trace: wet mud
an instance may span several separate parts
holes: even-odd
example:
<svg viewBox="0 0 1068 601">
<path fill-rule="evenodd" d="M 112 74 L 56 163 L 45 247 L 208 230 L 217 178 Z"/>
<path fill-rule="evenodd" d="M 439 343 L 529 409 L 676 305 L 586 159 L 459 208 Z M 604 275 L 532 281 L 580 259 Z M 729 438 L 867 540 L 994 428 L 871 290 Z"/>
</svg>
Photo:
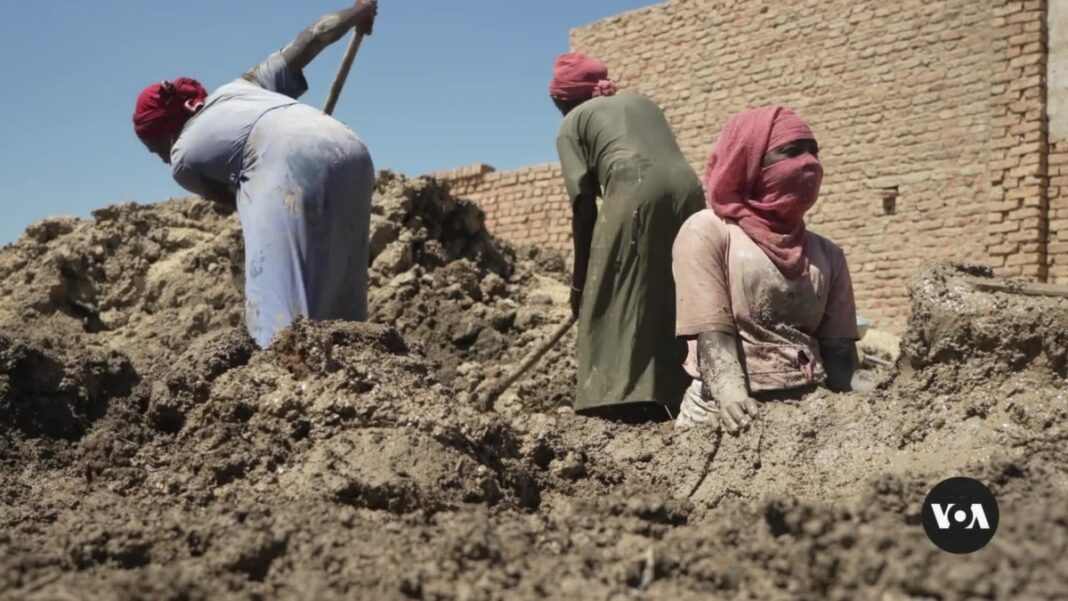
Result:
<svg viewBox="0 0 1068 601">
<path fill-rule="evenodd" d="M 796 402 L 765 403 L 753 428 L 737 438 L 705 429 L 676 434 L 669 424 L 624 425 L 575 415 L 567 409 L 574 384 L 574 337 L 563 341 L 489 413 L 465 402 L 466 394 L 502 374 L 567 317 L 564 259 L 493 239 L 476 207 L 432 180 L 381 174 L 372 224 L 371 324 L 297 321 L 265 349 L 257 349 L 242 327 L 242 253 L 237 219 L 195 199 L 106 207 L 86 221 L 58 218 L 35 224 L 0 259 L 0 599 L 880 599 L 1062 599 L 1068 593 L 1068 392 L 1066 388 L 1068 300 L 975 290 L 967 278 L 992 276 L 980 266 L 947 265 L 919 274 L 912 285 L 912 313 L 896 364 L 871 394 L 815 392 Z M 931 486 L 955 474 L 978 478 L 992 488 L 1002 510 L 998 533 L 987 547 L 967 557 L 943 553 L 928 541 L 920 524 L 921 504 Z"/>
</svg>

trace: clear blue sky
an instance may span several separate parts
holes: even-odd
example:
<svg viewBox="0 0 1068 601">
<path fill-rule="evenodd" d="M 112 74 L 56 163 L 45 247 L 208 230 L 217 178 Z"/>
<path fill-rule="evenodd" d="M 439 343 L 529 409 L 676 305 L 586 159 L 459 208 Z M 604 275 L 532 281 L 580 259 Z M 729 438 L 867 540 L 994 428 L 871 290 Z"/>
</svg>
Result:
<svg viewBox="0 0 1068 601">
<path fill-rule="evenodd" d="M 137 93 L 148 83 L 183 75 L 199 78 L 209 90 L 230 80 L 289 41 L 315 18 L 348 5 L 342 0 L 180 0 L 115 0 L 42 2 L 5 0 L 0 27 L 3 82 L 0 102 L 0 201 L 5 209 L 0 225 L 0 243 L 12 242 L 31 221 L 53 214 L 86 215 L 96 207 L 125 200 L 150 202 L 185 193 L 171 180 L 167 167 L 143 148 L 132 131 L 131 114 Z M 621 12 L 656 3 L 652 0 L 381 0 L 374 35 L 364 42 L 335 113 L 366 141 L 377 166 L 414 175 L 483 161 L 502 169 L 555 159 L 554 138 L 559 118 L 546 93 L 553 57 L 567 50 L 568 30 Z M 302 100 L 321 107 L 348 38 L 323 53 L 306 71 L 311 89 Z"/>
</svg>

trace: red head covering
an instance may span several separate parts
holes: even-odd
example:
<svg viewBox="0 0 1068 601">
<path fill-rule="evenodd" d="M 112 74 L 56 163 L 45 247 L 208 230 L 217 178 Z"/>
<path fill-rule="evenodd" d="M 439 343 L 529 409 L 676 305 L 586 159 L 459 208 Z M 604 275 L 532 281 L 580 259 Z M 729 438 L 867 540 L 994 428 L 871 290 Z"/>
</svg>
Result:
<svg viewBox="0 0 1068 601">
<path fill-rule="evenodd" d="M 567 53 L 559 56 L 554 63 L 553 78 L 550 85 L 549 93 L 552 98 L 565 101 L 581 101 L 600 96 L 610 96 L 616 94 L 616 85 L 608 76 L 608 70 L 605 64 L 591 57 L 575 53 Z"/>
<path fill-rule="evenodd" d="M 781 160 L 766 167 L 762 165 L 764 154 L 789 142 L 815 138 L 807 124 L 791 110 L 778 105 L 748 110 L 734 116 L 729 120 L 714 146 L 709 158 L 705 174 L 705 186 L 709 206 L 723 219 L 735 223 L 760 247 L 787 278 L 794 279 L 807 273 L 808 259 L 805 245 L 806 233 L 803 215 L 815 204 L 823 175 L 822 167 L 817 158 L 808 153 Z"/>
<path fill-rule="evenodd" d="M 143 139 L 151 139 L 172 136 L 180 131 L 185 123 L 203 103 L 207 95 L 205 88 L 196 80 L 185 77 L 148 86 L 139 95 L 133 116 L 134 127 L 138 136 Z"/>
</svg>

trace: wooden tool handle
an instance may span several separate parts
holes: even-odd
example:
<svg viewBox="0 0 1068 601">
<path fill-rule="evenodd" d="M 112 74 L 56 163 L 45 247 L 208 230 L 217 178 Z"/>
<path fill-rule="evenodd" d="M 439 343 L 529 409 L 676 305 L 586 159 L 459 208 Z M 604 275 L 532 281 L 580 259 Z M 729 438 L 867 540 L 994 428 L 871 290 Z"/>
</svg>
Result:
<svg viewBox="0 0 1068 601">
<path fill-rule="evenodd" d="M 480 396 L 480 400 L 485 410 L 491 410 L 497 398 L 512 386 L 516 381 L 530 370 L 544 354 L 554 347 L 571 328 L 577 320 L 571 316 L 567 321 L 561 324 L 547 340 L 529 353 L 515 370 Z"/>
<path fill-rule="evenodd" d="M 331 86 L 323 111 L 328 115 L 332 114 L 349 73 L 360 45 L 365 34 L 359 31 L 355 31 L 347 48 L 341 64 Z"/>
<path fill-rule="evenodd" d="M 965 277 L 964 280 L 971 285 L 981 290 L 1005 292 L 1033 296 L 1051 296 L 1068 298 L 1068 286 L 1041 283 L 1025 282 L 1009 282 L 993 279 L 974 277 Z"/>
</svg>

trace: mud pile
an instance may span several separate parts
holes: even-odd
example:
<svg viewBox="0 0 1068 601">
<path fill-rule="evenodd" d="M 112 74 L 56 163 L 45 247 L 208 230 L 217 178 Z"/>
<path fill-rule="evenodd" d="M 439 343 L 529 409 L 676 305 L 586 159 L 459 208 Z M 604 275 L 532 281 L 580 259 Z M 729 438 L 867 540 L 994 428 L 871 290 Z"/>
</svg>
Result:
<svg viewBox="0 0 1068 601">
<path fill-rule="evenodd" d="M 438 378 L 458 393 L 471 392 L 483 382 L 501 377 L 533 346 L 548 337 L 555 325 L 567 319 L 564 258 L 535 248 L 516 249 L 486 232 L 483 213 L 472 201 L 451 197 L 447 187 L 430 178 L 408 179 L 385 171 L 378 180 L 371 225 L 370 320 L 393 325 L 435 363 Z M 574 390 L 574 369 L 566 369 L 574 354 L 573 334 L 534 372 L 516 386 L 526 407 L 550 409 L 566 403 Z"/>
<path fill-rule="evenodd" d="M 194 200 L 108 208 L 98 222 L 52 220 L 0 254 L 5 296 L 0 306 L 0 599 L 206 599 L 222 598 L 529 599 L 645 598 L 650 599 L 1058 599 L 1068 592 L 1068 401 L 1065 354 L 1068 300 L 976 291 L 965 278 L 985 275 L 980 268 L 953 266 L 930 271 L 913 284 L 913 312 L 896 373 L 871 394 L 815 392 L 798 402 L 765 404 L 756 426 L 740 437 L 709 431 L 674 432 L 669 424 L 626 426 L 558 411 L 537 382 L 565 382 L 574 377 L 562 351 L 515 393 L 506 413 L 482 413 L 460 401 L 458 391 L 478 384 L 477 370 L 506 363 L 490 340 L 502 335 L 518 354 L 565 313 L 559 266 L 493 242 L 466 207 L 428 180 L 408 181 L 386 175 L 377 190 L 373 273 L 375 317 L 388 325 L 297 322 L 268 349 L 256 350 L 240 325 L 240 244 L 235 222 Z M 963 474 L 987 482 L 1000 502 L 1001 524 L 991 545 L 966 558 L 942 553 L 927 540 L 919 523 L 922 499 L 935 482 Z M 198 310 L 224 298 L 238 303 L 200 317 Z M 523 325 L 522 309 L 532 309 L 543 323 Z M 160 246 L 154 259 L 138 252 Z"/>
<path fill-rule="evenodd" d="M 220 595 L 284 594 L 307 599 L 308 585 L 323 587 L 326 598 L 350 589 L 399 593 L 393 580 L 384 588 L 379 580 L 409 552 L 399 547 L 383 554 L 394 534 L 467 506 L 524 509 L 539 504 L 539 468 L 524 456 L 514 433 L 497 419 L 448 402 L 443 387 L 434 383 L 427 362 L 410 356 L 402 338 L 391 328 L 361 324 L 313 324 L 301 321 L 285 332 L 268 351 L 258 351 L 241 328 L 201 336 L 159 379 L 145 380 L 129 395 L 112 397 L 107 412 L 85 435 L 72 434 L 78 446 L 60 466 L 39 462 L 24 453 L 0 475 L 3 485 L 0 588 L 24 599 L 40 587 L 49 596 L 90 591 L 130 598 L 216 598 Z M 337 581 L 305 582 L 302 572 L 335 574 Z M 58 582 L 41 587 L 63 572 Z"/>
<path fill-rule="evenodd" d="M 18 242 L 0 253 L 0 324 L 33 340 L 44 335 L 46 344 L 121 349 L 142 374 L 173 361 L 196 337 L 243 323 L 243 251 L 237 218 L 199 199 L 177 199 L 150 205 L 120 204 L 93 211 L 93 221 L 60 216 L 32 224 Z M 380 173 L 374 196 L 371 227 L 370 320 L 396 326 L 407 339 L 434 362 L 438 377 L 461 394 L 502 375 L 567 317 L 566 298 L 560 299 L 565 268 L 561 256 L 534 248 L 516 249 L 485 231 L 483 214 L 473 202 L 452 197 L 445 186 L 429 178 L 411 179 L 386 171 Z M 566 403 L 574 388 L 573 335 L 528 378 L 516 384 L 527 407 L 553 408 Z M 565 375 L 556 378 L 550 366 L 558 366 Z"/>
<path fill-rule="evenodd" d="M 171 360 L 201 334 L 243 323 L 243 252 L 237 220 L 214 210 L 209 202 L 185 198 L 151 205 L 120 204 L 93 211 L 93 221 L 60 216 L 33 224 L 16 243 L 0 251 L 0 321 L 6 334 L 37 340 L 57 348 L 90 347 L 121 350 L 140 371 L 148 371 Z"/>
</svg>

